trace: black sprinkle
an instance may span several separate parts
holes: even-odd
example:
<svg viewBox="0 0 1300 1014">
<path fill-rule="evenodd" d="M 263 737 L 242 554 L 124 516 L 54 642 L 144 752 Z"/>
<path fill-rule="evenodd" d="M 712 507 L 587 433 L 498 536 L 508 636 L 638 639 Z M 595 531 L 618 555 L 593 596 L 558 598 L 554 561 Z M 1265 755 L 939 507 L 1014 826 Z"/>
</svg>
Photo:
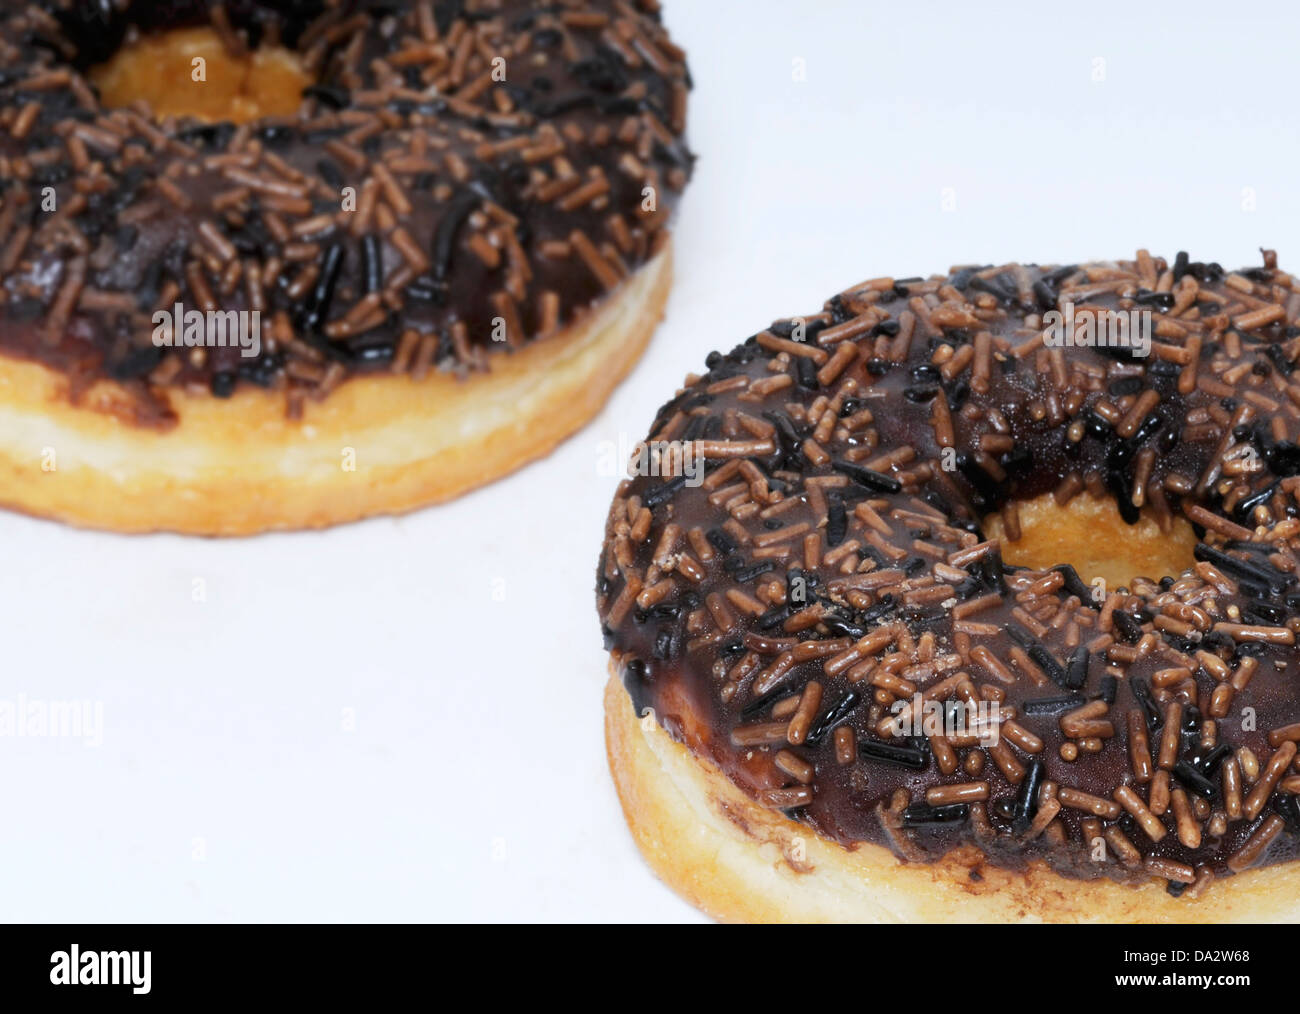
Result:
<svg viewBox="0 0 1300 1014">
<path fill-rule="evenodd" d="M 1109 705 L 1113 705 L 1116 699 L 1118 686 L 1118 680 L 1113 675 L 1104 675 L 1100 681 L 1099 694 L 1099 699 Z"/>
<path fill-rule="evenodd" d="M 733 576 L 736 582 L 742 584 L 751 582 L 756 578 L 775 569 L 775 561 L 765 560 L 735 571 Z M 785 612 L 784 606 L 781 613 Z"/>
<path fill-rule="evenodd" d="M 1077 690 L 1082 688 L 1085 684 L 1089 666 L 1090 655 L 1086 646 L 1079 644 L 1071 658 L 1062 684 L 1066 689 Z M 1112 684 L 1109 704 L 1114 702 L 1114 688 Z"/>
<path fill-rule="evenodd" d="M 901 489 L 901 483 L 895 478 L 857 464 L 841 460 L 831 462 L 833 468 L 859 484 L 875 491 L 887 493 L 898 493 Z"/>
<path fill-rule="evenodd" d="M 643 495 L 642 500 L 643 507 L 653 508 L 670 499 L 681 489 L 685 486 L 686 476 L 682 475 L 666 481 Z"/>
<path fill-rule="evenodd" d="M 1145 714 L 1148 727 L 1152 729 L 1157 728 L 1163 724 L 1163 717 L 1152 696 L 1147 682 L 1142 677 L 1130 677 L 1128 682 L 1133 696 L 1142 708 Z"/>
<path fill-rule="evenodd" d="M 377 292 L 382 289 L 384 275 L 382 253 L 382 245 L 377 234 L 369 233 L 362 238 L 361 247 L 365 293 L 369 294 Z"/>
<path fill-rule="evenodd" d="M 1112 611 L 1113 624 L 1120 636 L 1121 640 L 1131 644 L 1139 641 L 1142 636 L 1141 624 L 1129 613 L 1117 608 Z"/>
<path fill-rule="evenodd" d="M 1027 715 L 1045 715 L 1056 714 L 1062 711 L 1082 706 L 1086 701 L 1082 696 L 1076 695 L 1054 697 L 1025 700 L 1021 706 L 1022 712 Z"/>
<path fill-rule="evenodd" d="M 859 754 L 865 759 L 916 770 L 923 770 L 928 766 L 929 760 L 928 753 L 916 747 L 896 745 L 872 740 L 860 739 L 858 743 Z"/>
<path fill-rule="evenodd" d="M 847 531 L 847 514 L 845 506 L 841 498 L 837 497 L 828 497 L 828 520 L 826 528 L 827 543 L 831 547 L 837 546 L 843 539 Z"/>
<path fill-rule="evenodd" d="M 1038 808 L 1038 794 L 1044 775 L 1045 767 L 1041 758 L 1035 758 L 1029 765 L 1019 787 L 1016 799 L 1013 820 L 1013 825 L 1017 831 L 1027 830 Z"/>
<path fill-rule="evenodd" d="M 481 198 L 476 192 L 466 189 L 454 196 L 448 205 L 435 231 L 433 246 L 433 276 L 438 281 L 446 281 L 450 271 L 455 240 L 461 227 Z"/>
<path fill-rule="evenodd" d="M 844 697 L 814 722 L 805 738 L 805 744 L 809 746 L 818 746 L 823 738 L 854 711 L 860 702 L 860 695 L 855 691 L 849 690 Z"/>
<path fill-rule="evenodd" d="M 1172 774 L 1176 778 L 1191 791 L 1204 798 L 1211 799 L 1215 796 L 1217 790 L 1215 785 L 1198 770 L 1186 761 L 1180 761 L 1172 768 Z"/>
<path fill-rule="evenodd" d="M 918 827 L 965 822 L 969 816 L 969 804 L 962 803 L 933 807 L 926 803 L 915 803 L 905 808 L 902 813 L 902 823 L 904 827 Z"/>
<path fill-rule="evenodd" d="M 727 556 L 734 552 L 736 547 L 735 543 L 719 528 L 710 529 L 706 534 L 706 538 L 722 555 Z"/>
</svg>

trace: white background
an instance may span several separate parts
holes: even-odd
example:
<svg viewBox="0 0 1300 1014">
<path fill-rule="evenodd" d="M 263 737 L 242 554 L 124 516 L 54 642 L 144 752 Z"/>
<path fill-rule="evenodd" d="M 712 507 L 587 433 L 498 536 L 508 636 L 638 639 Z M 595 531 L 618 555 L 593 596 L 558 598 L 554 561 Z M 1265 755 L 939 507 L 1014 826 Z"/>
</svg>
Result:
<svg viewBox="0 0 1300 1014">
<path fill-rule="evenodd" d="M 864 277 L 932 273 L 956 263 L 1130 257 L 1138 247 L 1236 266 L 1259 264 L 1258 246 L 1278 246 L 1284 268 L 1300 266 L 1300 152 L 1296 130 L 1300 17 L 1292 4 L 937 4 L 665 0 L 667 23 L 689 53 L 697 85 L 690 116 L 699 172 L 678 216 L 678 282 L 653 347 L 598 420 L 547 460 L 452 505 L 321 533 L 218 542 L 170 537 L 121 538 L 0 515 L 0 699 L 90 699 L 104 704 L 103 745 L 60 739 L 0 738 L 0 918 L 23 920 L 683 920 L 700 918 L 654 879 L 636 855 L 606 772 L 601 721 L 604 662 L 592 590 L 603 519 L 616 479 L 601 472 L 602 441 L 636 440 L 688 370 L 780 316 L 816 311 L 827 296 Z M 206 581 L 207 603 L 192 601 L 194 579 Z M 806 81 L 794 81 L 795 59 L 806 61 Z"/>
</svg>

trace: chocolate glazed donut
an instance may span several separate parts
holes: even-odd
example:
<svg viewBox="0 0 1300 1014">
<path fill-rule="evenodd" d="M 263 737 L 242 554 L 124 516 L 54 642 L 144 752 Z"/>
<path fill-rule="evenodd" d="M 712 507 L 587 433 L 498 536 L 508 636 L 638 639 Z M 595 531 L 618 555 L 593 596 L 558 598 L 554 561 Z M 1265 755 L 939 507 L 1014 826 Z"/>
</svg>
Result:
<svg viewBox="0 0 1300 1014">
<path fill-rule="evenodd" d="M 1180 254 L 1171 264 L 1140 251 L 1135 262 L 967 268 L 927 279 L 874 279 L 833 296 L 818 315 L 779 321 L 725 355 L 716 352 L 656 418 L 636 475 L 618 488 L 596 579 L 598 605 L 616 684 L 606 694 L 611 763 L 633 832 L 658 872 L 699 905 L 724 918 L 1170 919 L 1294 918 L 1300 836 L 1300 672 L 1295 645 L 1300 623 L 1300 382 L 1300 285 L 1267 250 L 1263 267 L 1231 273 Z M 1005 560 L 1026 523 L 1017 506 L 1045 499 L 1053 510 L 1108 500 L 1125 523 L 1188 536 L 1186 570 L 1111 583 L 1085 581 L 1066 558 L 1030 569 Z M 1110 343 L 1058 322 L 1118 313 L 1151 332 Z M 954 710 L 979 717 L 962 729 L 944 721 Z"/>
<path fill-rule="evenodd" d="M 667 223 L 694 161 L 682 140 L 689 80 L 683 56 L 660 24 L 655 0 L 544 3 L 510 0 L 396 3 L 310 0 L 290 4 L 44 0 L 6 5 L 0 16 L 0 491 L 0 502 L 34 513 L 110 528 L 231 533 L 327 524 L 445 499 L 542 454 L 592 415 L 640 352 L 661 312 L 670 273 Z M 283 46 L 311 79 L 298 112 L 240 123 L 157 117 L 139 103 L 108 110 L 87 75 L 142 35 L 208 25 L 233 55 Z M 259 314 L 263 341 L 254 357 L 238 347 L 164 348 L 153 341 L 155 312 L 178 304 L 205 312 Z M 340 450 L 354 451 L 355 469 L 340 474 Z M 57 451 L 58 468 L 41 470 L 42 452 Z"/>
</svg>

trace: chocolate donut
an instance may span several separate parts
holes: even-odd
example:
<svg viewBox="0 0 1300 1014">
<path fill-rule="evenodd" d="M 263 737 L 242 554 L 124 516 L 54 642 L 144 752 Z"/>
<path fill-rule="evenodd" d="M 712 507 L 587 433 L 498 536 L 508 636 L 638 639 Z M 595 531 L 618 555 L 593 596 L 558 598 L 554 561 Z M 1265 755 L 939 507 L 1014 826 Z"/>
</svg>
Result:
<svg viewBox="0 0 1300 1014">
<path fill-rule="evenodd" d="M 1075 265 L 966 267 L 926 279 L 874 279 L 834 295 L 817 315 L 779 321 L 724 355 L 716 352 L 659 413 L 611 507 L 596 596 L 613 674 L 606 698 L 610 762 L 630 824 L 648 860 L 669 883 L 715 916 L 740 919 L 1017 919 L 1212 920 L 1294 918 L 1300 873 L 1300 663 L 1300 516 L 1300 284 L 1265 250 L 1263 267 L 1233 272 L 1179 254 L 1171 264 L 1139 250 L 1136 260 Z M 1102 581 L 1059 556 L 1016 566 L 1016 545 L 1042 526 L 1067 527 L 1082 524 L 1064 543 L 1093 549 L 1145 525 L 1178 570 Z"/>
<path fill-rule="evenodd" d="M 660 25 L 656 0 L 333 2 L 41 0 L 4 6 L 0 23 L 0 502 L 36 514 L 116 529 L 231 533 L 328 524 L 442 500 L 536 458 L 591 417 L 636 359 L 661 313 L 670 274 L 669 219 L 694 161 L 683 140 L 688 79 L 683 55 Z M 296 111 L 239 122 L 155 115 L 146 103 L 108 109 L 91 80 L 132 45 L 205 26 L 231 61 L 272 50 L 286 54 L 308 81 Z M 235 314 L 259 327 L 260 342 L 234 343 L 211 327 Z M 199 311 L 207 330 L 189 334 L 157 313 Z M 219 87 L 223 70 L 209 66 L 204 80 L 178 82 L 176 89 Z"/>
</svg>

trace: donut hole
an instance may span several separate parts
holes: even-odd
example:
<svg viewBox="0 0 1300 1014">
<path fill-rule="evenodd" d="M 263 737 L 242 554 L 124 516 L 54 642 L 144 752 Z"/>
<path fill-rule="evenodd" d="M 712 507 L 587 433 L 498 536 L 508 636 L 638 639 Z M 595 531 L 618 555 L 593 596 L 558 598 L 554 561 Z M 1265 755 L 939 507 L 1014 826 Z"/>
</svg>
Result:
<svg viewBox="0 0 1300 1014">
<path fill-rule="evenodd" d="M 987 537 L 1001 539 L 1003 562 L 1042 570 L 1068 562 L 1087 583 L 1101 577 L 1109 588 L 1130 586 L 1135 576 L 1157 580 L 1165 576 L 1176 576 L 1195 564 L 1193 552 L 1198 540 L 1192 527 L 1182 516 L 1168 518 L 1169 530 L 1163 532 L 1153 512 L 1143 511 L 1135 525 L 1124 522 L 1113 500 L 1080 493 L 1062 507 L 1051 494 L 1013 502 L 985 518 L 983 529 Z M 1019 538 L 1013 539 L 1015 520 L 1009 527 L 1003 514 L 1011 512 L 1019 519 Z"/>
<path fill-rule="evenodd" d="M 203 121 L 245 123 L 267 117 L 293 114 L 301 107 L 303 90 L 314 83 L 297 54 L 280 46 L 266 45 L 242 52 L 232 52 L 215 29 L 204 27 L 190 27 L 145 34 L 126 42 L 108 60 L 89 69 L 90 80 L 99 90 L 103 104 L 110 108 L 122 108 L 144 100 L 158 118 L 190 116 Z"/>
</svg>

